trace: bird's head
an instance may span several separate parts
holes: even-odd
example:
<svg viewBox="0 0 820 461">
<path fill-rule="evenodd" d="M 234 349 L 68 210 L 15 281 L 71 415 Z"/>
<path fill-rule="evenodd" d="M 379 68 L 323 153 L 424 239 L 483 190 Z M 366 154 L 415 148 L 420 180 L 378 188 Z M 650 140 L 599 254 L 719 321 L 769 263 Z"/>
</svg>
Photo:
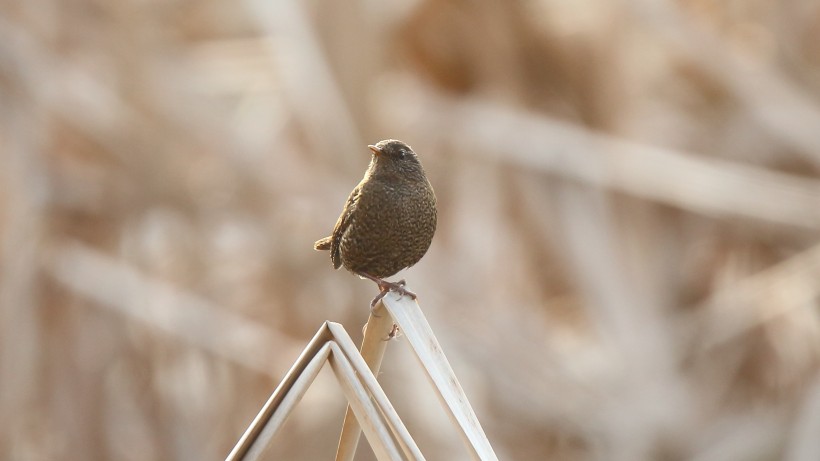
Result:
<svg viewBox="0 0 820 461">
<path fill-rule="evenodd" d="M 425 178 L 421 164 L 415 152 L 403 141 L 389 139 L 383 140 L 374 145 L 368 145 L 373 154 L 371 164 L 371 168 L 374 174 L 379 175 L 397 175 L 409 179 Z"/>
</svg>

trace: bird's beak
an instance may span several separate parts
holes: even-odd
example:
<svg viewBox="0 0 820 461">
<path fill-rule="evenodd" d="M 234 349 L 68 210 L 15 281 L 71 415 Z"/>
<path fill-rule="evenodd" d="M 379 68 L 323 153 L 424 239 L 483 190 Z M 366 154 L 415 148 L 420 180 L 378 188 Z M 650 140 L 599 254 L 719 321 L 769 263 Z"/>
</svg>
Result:
<svg viewBox="0 0 820 461">
<path fill-rule="evenodd" d="M 368 145 L 368 148 L 377 156 L 381 155 L 382 152 L 380 148 L 374 145 Z"/>
</svg>

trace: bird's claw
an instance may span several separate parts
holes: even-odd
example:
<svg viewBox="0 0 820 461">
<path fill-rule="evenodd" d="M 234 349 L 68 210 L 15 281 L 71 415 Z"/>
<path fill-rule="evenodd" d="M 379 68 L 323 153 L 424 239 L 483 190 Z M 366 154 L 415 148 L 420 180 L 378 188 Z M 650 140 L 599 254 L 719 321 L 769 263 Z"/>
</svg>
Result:
<svg viewBox="0 0 820 461">
<path fill-rule="evenodd" d="M 417 298 L 416 294 L 409 290 L 405 288 L 406 283 L 405 280 L 401 280 L 397 282 L 391 282 L 383 281 L 379 283 L 379 287 L 381 291 L 379 299 L 385 295 L 388 292 L 392 291 L 397 293 L 402 296 L 408 296 L 415 300 Z"/>
<path fill-rule="evenodd" d="M 406 282 L 402 279 L 397 282 L 379 281 L 377 283 L 380 289 L 380 293 L 371 301 L 370 308 L 371 312 L 374 316 L 379 317 L 375 313 L 375 307 L 390 291 L 395 292 L 402 296 L 408 296 L 412 299 L 416 300 L 417 295 L 413 292 L 405 288 Z"/>
<path fill-rule="evenodd" d="M 383 290 L 371 301 L 370 305 L 370 309 L 371 313 L 374 317 L 381 317 L 380 315 L 376 314 L 375 310 L 376 306 L 381 300 L 389 291 L 387 290 Z"/>
</svg>

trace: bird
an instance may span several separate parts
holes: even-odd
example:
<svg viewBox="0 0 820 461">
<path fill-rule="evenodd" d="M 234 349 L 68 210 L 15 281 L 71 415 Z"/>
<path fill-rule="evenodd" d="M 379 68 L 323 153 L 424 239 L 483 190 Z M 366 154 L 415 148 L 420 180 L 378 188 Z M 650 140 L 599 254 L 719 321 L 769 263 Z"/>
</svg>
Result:
<svg viewBox="0 0 820 461">
<path fill-rule="evenodd" d="M 371 312 L 380 300 L 390 291 L 416 299 L 416 294 L 405 288 L 405 281 L 391 282 L 384 280 L 403 269 L 413 266 L 425 255 L 431 244 L 437 226 L 436 196 L 416 153 L 403 141 L 387 139 L 368 146 L 372 154 L 370 163 L 362 179 L 350 194 L 330 236 L 315 241 L 314 250 L 330 250 L 330 257 L 334 270 L 344 266 L 349 272 L 377 283 L 380 291 L 370 304 Z"/>
</svg>

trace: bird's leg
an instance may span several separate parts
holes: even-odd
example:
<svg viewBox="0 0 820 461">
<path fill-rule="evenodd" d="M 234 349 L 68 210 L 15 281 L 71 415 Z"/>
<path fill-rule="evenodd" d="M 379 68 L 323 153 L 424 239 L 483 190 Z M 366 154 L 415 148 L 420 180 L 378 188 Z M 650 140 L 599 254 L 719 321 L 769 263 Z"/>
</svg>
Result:
<svg viewBox="0 0 820 461">
<path fill-rule="evenodd" d="M 371 313 L 376 305 L 388 292 L 393 291 L 403 296 L 406 295 L 413 299 L 417 298 L 416 294 L 411 291 L 403 287 L 407 284 L 403 279 L 398 282 L 390 282 L 363 272 L 357 272 L 358 275 L 370 279 L 378 285 L 380 292 L 371 302 Z"/>
</svg>

